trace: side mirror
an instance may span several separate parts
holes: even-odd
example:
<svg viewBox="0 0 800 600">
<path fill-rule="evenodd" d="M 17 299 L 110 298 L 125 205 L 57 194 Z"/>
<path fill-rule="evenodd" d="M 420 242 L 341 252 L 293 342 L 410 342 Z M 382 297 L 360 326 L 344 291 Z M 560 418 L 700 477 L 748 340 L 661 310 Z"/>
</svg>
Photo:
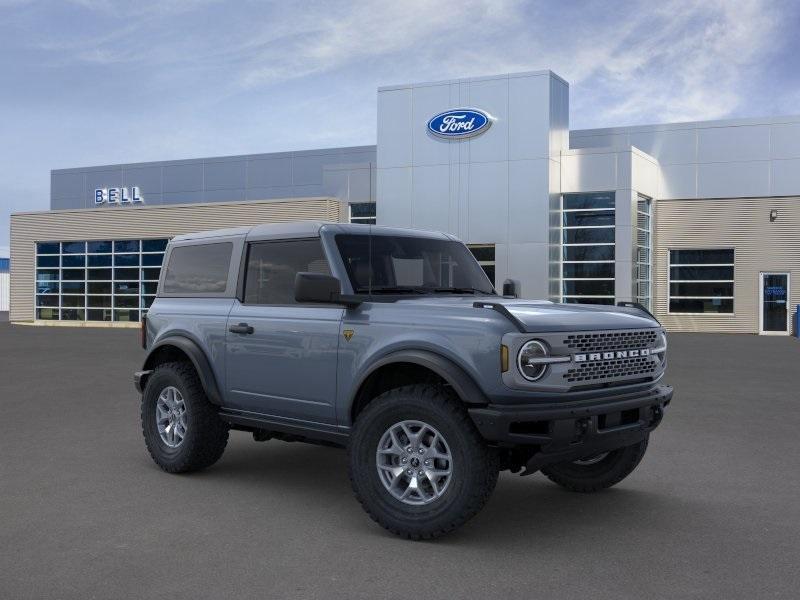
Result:
<svg viewBox="0 0 800 600">
<path fill-rule="evenodd" d="M 296 274 L 295 283 L 295 300 L 300 303 L 337 303 L 341 294 L 341 285 L 339 279 L 330 275 L 317 273 L 305 272 L 300 272 Z"/>
</svg>

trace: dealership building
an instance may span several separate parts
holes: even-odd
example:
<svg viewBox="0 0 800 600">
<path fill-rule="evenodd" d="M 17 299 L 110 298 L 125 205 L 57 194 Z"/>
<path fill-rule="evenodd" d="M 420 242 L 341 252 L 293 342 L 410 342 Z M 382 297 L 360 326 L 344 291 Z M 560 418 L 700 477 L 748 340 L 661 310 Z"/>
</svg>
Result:
<svg viewBox="0 0 800 600">
<path fill-rule="evenodd" d="M 793 306 L 800 302 L 800 116 L 569 130 L 569 84 L 550 70 L 381 87 L 377 94 L 377 145 L 53 170 L 49 211 L 11 215 L 10 314 L 11 321 L 70 325 L 136 323 L 153 300 L 167 239 L 180 233 L 236 225 L 316 219 L 438 230 L 452 233 L 467 243 L 499 289 L 506 280 L 514 281 L 518 296 L 565 302 L 612 304 L 623 301 L 641 302 L 670 330 L 778 334 L 792 333 Z"/>
</svg>

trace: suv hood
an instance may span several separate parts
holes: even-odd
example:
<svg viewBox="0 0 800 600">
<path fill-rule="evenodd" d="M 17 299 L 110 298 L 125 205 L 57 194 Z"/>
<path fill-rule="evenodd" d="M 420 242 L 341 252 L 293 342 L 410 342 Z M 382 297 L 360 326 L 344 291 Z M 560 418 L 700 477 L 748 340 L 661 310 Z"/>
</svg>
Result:
<svg viewBox="0 0 800 600">
<path fill-rule="evenodd" d="M 546 302 L 519 301 L 514 300 L 508 303 L 501 302 L 508 310 L 524 327 L 526 332 L 603 330 L 652 328 L 659 326 L 658 322 L 638 309 L 634 308 L 599 305 L 557 304 Z"/>
<path fill-rule="evenodd" d="M 660 326 L 657 321 L 636 308 L 599 305 L 565 304 L 554 303 L 544 300 L 526 300 L 505 298 L 497 296 L 430 296 L 399 301 L 440 308 L 467 309 L 472 311 L 493 310 L 490 306 L 478 308 L 472 307 L 476 302 L 503 306 L 518 321 L 526 333 L 561 331 L 578 331 L 651 328 Z M 501 315 L 502 311 L 494 311 Z"/>
</svg>

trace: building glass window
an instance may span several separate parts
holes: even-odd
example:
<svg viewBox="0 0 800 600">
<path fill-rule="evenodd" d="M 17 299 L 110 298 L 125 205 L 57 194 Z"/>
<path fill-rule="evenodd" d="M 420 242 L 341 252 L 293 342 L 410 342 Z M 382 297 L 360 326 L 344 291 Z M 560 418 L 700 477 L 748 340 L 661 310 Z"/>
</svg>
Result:
<svg viewBox="0 0 800 600">
<path fill-rule="evenodd" d="M 152 303 L 168 239 L 151 240 L 99 240 L 58 242 L 50 241 L 36 243 L 35 317 L 42 320 L 138 321 Z"/>
<path fill-rule="evenodd" d="M 495 245 L 489 244 L 475 244 L 471 245 L 468 245 L 468 247 L 492 283 L 492 285 L 496 287 L 495 280 L 495 269 L 496 265 L 495 254 Z"/>
<path fill-rule="evenodd" d="M 614 270 L 615 250 L 615 192 L 595 192 L 588 193 L 564 194 L 561 199 L 561 232 L 562 249 L 561 298 L 563 302 L 570 303 L 614 304 L 615 296 L 615 274 Z"/>
<path fill-rule="evenodd" d="M 376 223 L 376 203 L 372 202 L 367 202 L 365 203 L 353 203 L 349 205 L 349 219 L 351 223 L 375 225 Z"/>
<path fill-rule="evenodd" d="M 687 314 L 710 313 L 725 313 L 732 314 L 734 310 L 734 249 L 686 249 L 686 250 L 669 250 L 669 312 Z"/>
<path fill-rule="evenodd" d="M 652 199 L 640 195 L 637 204 L 637 238 L 636 261 L 634 267 L 634 279 L 636 287 L 636 301 L 644 306 L 647 310 L 651 310 L 651 297 L 652 281 L 651 274 L 652 260 Z"/>
</svg>

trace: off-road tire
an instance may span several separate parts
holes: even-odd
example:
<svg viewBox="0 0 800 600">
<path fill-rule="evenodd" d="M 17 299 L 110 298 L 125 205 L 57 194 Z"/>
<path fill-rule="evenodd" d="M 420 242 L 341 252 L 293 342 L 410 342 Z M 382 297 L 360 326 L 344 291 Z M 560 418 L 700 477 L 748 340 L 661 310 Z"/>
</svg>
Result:
<svg viewBox="0 0 800 600">
<path fill-rule="evenodd" d="M 420 384 L 401 387 L 388 391 L 371 401 L 358 416 L 352 431 L 348 448 L 349 476 L 356 497 L 370 517 L 390 532 L 408 539 L 431 539 L 456 529 L 480 511 L 496 486 L 499 472 L 499 462 L 496 452 L 487 446 L 470 419 L 463 405 L 451 391 L 439 385 Z M 436 428 L 447 441 L 452 457 L 452 479 L 440 497 L 425 505 L 413 506 L 403 503 L 388 492 L 378 476 L 376 464 L 376 453 L 380 439 L 390 426 L 405 420 L 420 420 Z"/>
<path fill-rule="evenodd" d="M 596 492 L 613 486 L 620 482 L 633 472 L 642 460 L 648 445 L 648 437 L 638 443 L 609 452 L 607 456 L 597 463 L 588 465 L 581 465 L 573 462 L 552 464 L 541 468 L 542 473 L 555 483 L 570 491 L 584 493 Z"/>
<path fill-rule="evenodd" d="M 201 470 L 214 464 L 222 455 L 227 444 L 229 432 L 228 427 L 219 417 L 216 408 L 209 402 L 193 366 L 187 362 L 171 362 L 158 365 L 148 378 L 141 402 L 142 431 L 147 448 L 154 462 L 163 470 L 170 473 L 183 473 Z M 174 449 L 163 442 L 158 432 L 155 421 L 156 405 L 160 392 L 169 386 L 173 386 L 178 389 L 183 397 L 186 409 L 187 425 L 187 433 L 182 442 Z"/>
</svg>

